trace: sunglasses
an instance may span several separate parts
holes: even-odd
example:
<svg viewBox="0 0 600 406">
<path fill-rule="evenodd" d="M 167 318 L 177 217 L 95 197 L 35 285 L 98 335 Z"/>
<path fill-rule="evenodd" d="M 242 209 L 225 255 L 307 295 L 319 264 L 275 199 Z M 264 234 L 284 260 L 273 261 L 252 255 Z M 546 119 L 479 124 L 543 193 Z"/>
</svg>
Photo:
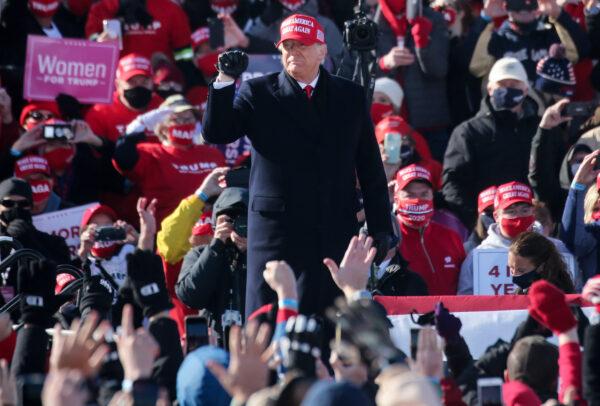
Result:
<svg viewBox="0 0 600 406">
<path fill-rule="evenodd" d="M 0 201 L 0 205 L 1 205 L 7 208 L 11 208 L 16 207 L 26 209 L 24 208 L 28 208 L 32 207 L 30 202 L 26 200 L 22 200 L 16 201 L 8 199 L 5 199 Z"/>
<path fill-rule="evenodd" d="M 29 118 L 30 118 L 36 121 L 40 121 L 50 119 L 54 117 L 52 113 L 44 114 L 38 111 L 33 111 L 26 117 Z"/>
</svg>

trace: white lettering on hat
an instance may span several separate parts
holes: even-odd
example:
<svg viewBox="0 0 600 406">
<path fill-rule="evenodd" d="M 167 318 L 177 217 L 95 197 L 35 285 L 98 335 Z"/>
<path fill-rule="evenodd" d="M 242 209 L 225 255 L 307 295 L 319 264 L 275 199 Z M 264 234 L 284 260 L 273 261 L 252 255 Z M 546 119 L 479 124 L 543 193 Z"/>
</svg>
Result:
<svg viewBox="0 0 600 406">
<path fill-rule="evenodd" d="M 293 24 L 297 24 L 304 25 L 310 27 L 314 27 L 314 23 L 310 20 L 303 18 L 297 17 L 293 17 L 295 18 L 290 18 L 287 20 L 283 22 L 282 26 L 287 26 Z"/>
<path fill-rule="evenodd" d="M 47 12 L 52 11 L 58 8 L 60 2 L 56 1 L 48 4 L 46 4 L 39 2 L 33 1 L 31 2 L 30 2 L 32 9 Z"/>
</svg>

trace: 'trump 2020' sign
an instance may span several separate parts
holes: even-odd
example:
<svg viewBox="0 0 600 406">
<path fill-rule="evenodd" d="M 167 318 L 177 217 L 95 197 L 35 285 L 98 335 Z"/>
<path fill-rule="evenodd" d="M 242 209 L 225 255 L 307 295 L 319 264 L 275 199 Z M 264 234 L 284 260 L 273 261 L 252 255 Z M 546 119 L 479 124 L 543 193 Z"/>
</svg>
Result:
<svg viewBox="0 0 600 406">
<path fill-rule="evenodd" d="M 60 39 L 30 35 L 28 38 L 24 85 L 24 98 L 34 100 L 53 100 L 60 93 L 65 93 L 75 97 L 82 103 L 110 103 L 112 99 L 115 73 L 119 52 L 116 42 L 99 43 L 91 41 L 75 39 Z"/>
</svg>

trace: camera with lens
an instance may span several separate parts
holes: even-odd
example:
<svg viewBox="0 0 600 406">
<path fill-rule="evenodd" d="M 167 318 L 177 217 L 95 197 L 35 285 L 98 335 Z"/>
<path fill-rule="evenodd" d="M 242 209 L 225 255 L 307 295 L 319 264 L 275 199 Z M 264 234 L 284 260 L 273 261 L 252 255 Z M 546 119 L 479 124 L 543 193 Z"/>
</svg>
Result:
<svg viewBox="0 0 600 406">
<path fill-rule="evenodd" d="M 371 51 L 376 49 L 377 43 L 378 29 L 377 24 L 366 16 L 363 12 L 358 12 L 353 20 L 344 21 L 344 41 L 347 45 L 348 49 L 352 51 Z"/>
<path fill-rule="evenodd" d="M 233 228 L 236 234 L 237 234 L 241 237 L 246 238 L 247 236 L 248 218 L 246 214 L 240 214 L 233 219 Z"/>
</svg>

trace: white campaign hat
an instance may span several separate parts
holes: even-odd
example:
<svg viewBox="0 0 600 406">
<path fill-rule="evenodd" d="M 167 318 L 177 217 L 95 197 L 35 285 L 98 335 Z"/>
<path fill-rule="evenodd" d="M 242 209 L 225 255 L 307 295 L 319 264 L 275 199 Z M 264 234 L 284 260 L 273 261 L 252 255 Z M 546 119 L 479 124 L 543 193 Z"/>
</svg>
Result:
<svg viewBox="0 0 600 406">
<path fill-rule="evenodd" d="M 380 92 L 386 94 L 390 99 L 395 108 L 399 110 L 402 104 L 404 94 L 402 89 L 398 82 L 390 78 L 386 77 L 382 77 L 375 80 L 374 92 Z"/>
<path fill-rule="evenodd" d="M 489 74 L 488 83 L 494 83 L 506 79 L 512 79 L 517 80 L 529 85 L 528 76 L 521 62 L 515 58 L 511 57 L 506 57 L 498 60 L 493 66 Z"/>
</svg>

